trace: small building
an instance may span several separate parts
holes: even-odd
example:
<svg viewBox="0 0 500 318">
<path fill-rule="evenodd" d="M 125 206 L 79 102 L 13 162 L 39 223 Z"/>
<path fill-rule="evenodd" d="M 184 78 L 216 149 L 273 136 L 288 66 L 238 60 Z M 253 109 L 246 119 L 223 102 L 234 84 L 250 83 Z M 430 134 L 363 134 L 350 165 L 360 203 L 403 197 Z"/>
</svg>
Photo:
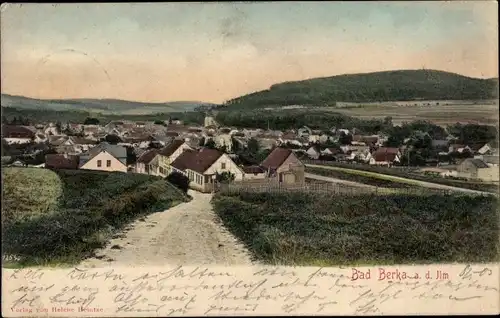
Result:
<svg viewBox="0 0 500 318">
<path fill-rule="evenodd" d="M 192 150 L 193 148 L 186 143 L 185 140 L 178 139 L 174 139 L 173 141 L 163 148 L 158 151 L 159 159 L 158 157 L 159 173 L 160 176 L 167 176 L 172 172 L 171 167 L 171 163 L 175 160 L 186 150 Z"/>
<path fill-rule="evenodd" d="M 171 164 L 172 170 L 186 175 L 190 181 L 190 187 L 195 190 L 203 192 L 210 192 L 214 190 L 216 175 L 227 171 L 235 176 L 234 181 L 243 181 L 244 171 L 226 154 L 214 149 L 203 148 L 199 151 L 193 150 L 184 150 Z"/>
<path fill-rule="evenodd" d="M 279 147 L 276 147 L 260 165 L 260 166 L 267 170 L 268 179 L 274 179 L 280 183 L 292 184 L 295 183 L 305 183 L 305 166 L 295 155 L 292 150 Z"/>
<path fill-rule="evenodd" d="M 489 166 L 487 163 L 480 159 L 474 158 L 469 158 L 462 161 L 457 167 L 457 176 L 470 179 L 476 179 L 484 181 L 499 181 L 499 166 Z"/>
<path fill-rule="evenodd" d="M 135 172 L 139 173 L 156 175 L 157 171 L 150 165 L 153 160 L 158 154 L 158 149 L 151 149 L 144 152 L 137 158 L 135 166 Z"/>
<path fill-rule="evenodd" d="M 57 154 L 47 154 L 45 157 L 45 168 L 50 169 L 78 169 L 79 163 L 79 158 L 77 155 Z"/>
<path fill-rule="evenodd" d="M 2 125 L 2 136 L 5 141 L 9 144 L 24 144 L 32 142 L 35 138 L 35 132 L 29 129 L 24 126 L 12 125 Z"/>
<path fill-rule="evenodd" d="M 262 167 L 257 165 L 252 165 L 254 166 L 244 166 L 240 168 L 244 171 L 244 175 L 243 179 L 246 181 L 247 180 L 263 180 L 265 179 L 267 174 L 266 175 L 267 170 Z"/>
<path fill-rule="evenodd" d="M 316 160 L 320 158 L 321 153 L 318 146 L 311 146 L 306 152 L 309 158 Z"/>
<path fill-rule="evenodd" d="M 110 145 L 109 143 L 103 142 L 80 156 L 80 169 L 84 169 L 106 171 L 116 171 L 127 172 L 127 152 L 125 147 L 117 145 Z"/>
<path fill-rule="evenodd" d="M 401 153 L 398 148 L 384 147 L 380 147 L 380 148 L 368 155 L 365 159 L 372 165 L 379 165 L 390 166 L 395 163 L 399 163 L 401 159 Z"/>
</svg>

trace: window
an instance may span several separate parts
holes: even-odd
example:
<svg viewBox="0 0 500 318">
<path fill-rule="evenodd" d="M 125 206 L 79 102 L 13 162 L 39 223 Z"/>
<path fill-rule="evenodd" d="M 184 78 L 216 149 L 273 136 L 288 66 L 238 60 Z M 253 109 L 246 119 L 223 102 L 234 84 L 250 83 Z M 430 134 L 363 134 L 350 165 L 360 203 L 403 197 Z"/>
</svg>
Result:
<svg viewBox="0 0 500 318">
<path fill-rule="evenodd" d="M 226 163 L 221 163 L 221 169 L 226 169 Z"/>
<path fill-rule="evenodd" d="M 107 160 L 106 163 L 106 167 L 111 167 L 111 160 Z"/>
<path fill-rule="evenodd" d="M 97 167 L 101 167 L 102 166 L 102 162 L 103 161 L 99 160 L 97 162 Z"/>
</svg>

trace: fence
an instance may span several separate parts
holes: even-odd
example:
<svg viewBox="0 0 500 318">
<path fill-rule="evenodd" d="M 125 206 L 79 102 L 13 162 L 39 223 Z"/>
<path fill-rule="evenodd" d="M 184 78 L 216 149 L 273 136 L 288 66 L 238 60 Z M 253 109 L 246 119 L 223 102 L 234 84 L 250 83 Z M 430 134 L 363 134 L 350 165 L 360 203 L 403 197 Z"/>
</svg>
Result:
<svg viewBox="0 0 500 318">
<path fill-rule="evenodd" d="M 263 193 L 269 192 L 280 193 L 287 193 L 298 192 L 316 194 L 323 194 L 343 196 L 376 195 L 401 194 L 417 196 L 418 195 L 449 195 L 456 192 L 438 189 L 418 188 L 397 188 L 399 189 L 376 187 L 361 187 L 349 186 L 328 182 L 311 182 L 313 183 L 293 184 L 288 185 L 276 183 L 260 184 L 247 184 L 243 183 L 221 184 L 217 186 L 216 192 L 225 193 L 240 193 L 244 192 Z"/>
</svg>

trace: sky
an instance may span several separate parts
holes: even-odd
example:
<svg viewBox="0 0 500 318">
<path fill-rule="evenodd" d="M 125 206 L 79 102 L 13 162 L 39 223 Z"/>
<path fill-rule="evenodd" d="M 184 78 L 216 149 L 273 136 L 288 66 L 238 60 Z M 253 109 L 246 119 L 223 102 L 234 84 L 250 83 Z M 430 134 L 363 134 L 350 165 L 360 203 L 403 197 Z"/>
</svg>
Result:
<svg viewBox="0 0 500 318">
<path fill-rule="evenodd" d="M 252 2 L 170 3 L 2 4 L 1 13 L 1 93 L 38 98 L 113 98 L 149 102 L 182 101 L 198 101 L 220 103 L 231 98 L 268 88 L 274 83 L 351 73 L 359 73 L 401 69 L 436 69 L 481 78 L 498 77 L 498 5 L 495 1 L 445 2 Z"/>
</svg>

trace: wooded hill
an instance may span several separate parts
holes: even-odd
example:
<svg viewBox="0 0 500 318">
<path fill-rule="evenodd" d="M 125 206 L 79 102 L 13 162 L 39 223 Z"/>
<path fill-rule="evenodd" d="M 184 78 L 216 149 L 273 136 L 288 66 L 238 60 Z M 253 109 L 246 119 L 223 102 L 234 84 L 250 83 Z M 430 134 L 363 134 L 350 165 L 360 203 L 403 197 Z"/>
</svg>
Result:
<svg viewBox="0 0 500 318">
<path fill-rule="evenodd" d="M 256 92 L 226 101 L 225 106 L 245 108 L 277 107 L 291 105 L 318 106 L 335 106 L 336 102 L 373 102 L 423 100 L 475 100 L 496 99 L 498 95 L 498 78 L 482 79 L 468 77 L 453 73 L 434 70 L 400 70 L 370 73 L 342 75 L 276 84 L 265 90 Z"/>
</svg>

